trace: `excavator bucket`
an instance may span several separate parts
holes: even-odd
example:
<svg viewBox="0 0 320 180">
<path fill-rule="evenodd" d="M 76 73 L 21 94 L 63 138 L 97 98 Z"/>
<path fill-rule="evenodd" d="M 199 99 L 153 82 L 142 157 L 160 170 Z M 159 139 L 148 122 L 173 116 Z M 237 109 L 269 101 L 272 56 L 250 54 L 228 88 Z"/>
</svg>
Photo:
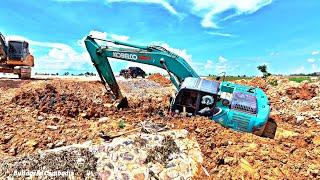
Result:
<svg viewBox="0 0 320 180">
<path fill-rule="evenodd" d="M 113 105 L 119 109 L 122 108 L 127 108 L 128 106 L 128 102 L 126 97 L 121 98 L 123 99 L 119 99 L 115 101 Z"/>
<path fill-rule="evenodd" d="M 112 92 L 114 96 L 116 101 L 112 105 L 118 108 L 124 108 L 128 107 L 128 103 L 127 98 L 123 96 L 121 92 L 118 84 L 116 80 L 113 72 L 109 62 L 108 58 L 100 56 L 102 55 L 97 50 L 101 49 L 100 48 L 98 44 L 94 41 L 90 41 L 93 39 L 91 37 L 87 37 L 86 41 L 85 39 L 85 44 L 88 50 L 92 60 L 93 64 L 97 71 L 102 83 L 106 88 L 108 91 L 108 86 Z"/>
</svg>

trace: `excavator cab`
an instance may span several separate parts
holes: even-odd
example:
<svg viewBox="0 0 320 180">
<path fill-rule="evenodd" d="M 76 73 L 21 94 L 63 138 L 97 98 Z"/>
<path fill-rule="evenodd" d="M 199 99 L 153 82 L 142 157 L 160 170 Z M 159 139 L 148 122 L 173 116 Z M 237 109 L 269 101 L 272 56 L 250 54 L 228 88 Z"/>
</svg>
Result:
<svg viewBox="0 0 320 180">
<path fill-rule="evenodd" d="M 171 109 L 172 113 L 185 113 L 189 116 L 196 115 L 206 116 L 211 117 L 217 112 L 216 105 L 218 97 L 218 94 L 220 83 L 199 78 L 189 78 L 191 77 L 185 79 L 180 88 L 177 94 L 175 100 L 174 98 L 172 102 Z"/>
<path fill-rule="evenodd" d="M 28 42 L 22 41 L 9 41 L 8 44 L 8 54 L 9 60 L 24 60 L 24 59 L 29 53 L 29 46 Z"/>
</svg>

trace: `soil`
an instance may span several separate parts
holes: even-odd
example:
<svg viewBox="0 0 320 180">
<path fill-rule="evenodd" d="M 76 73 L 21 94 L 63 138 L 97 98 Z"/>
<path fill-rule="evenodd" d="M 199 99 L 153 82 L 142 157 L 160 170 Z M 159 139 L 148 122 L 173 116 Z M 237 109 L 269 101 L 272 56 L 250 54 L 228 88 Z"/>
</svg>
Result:
<svg viewBox="0 0 320 180">
<path fill-rule="evenodd" d="M 272 106 L 271 118 L 276 122 L 277 130 L 274 139 L 262 137 L 247 133 L 237 132 L 222 126 L 204 117 L 172 117 L 167 114 L 169 98 L 173 91 L 172 87 L 162 83 L 153 83 L 158 80 L 139 79 L 118 82 L 128 99 L 130 108 L 126 109 L 117 109 L 112 106 L 112 97 L 98 81 L 70 80 L 59 79 L 30 81 L 10 80 L 0 80 L 0 138 L 0 158 L 7 159 L 13 157 L 19 158 L 25 155 L 32 155 L 38 151 L 92 140 L 96 142 L 101 141 L 98 135 L 100 131 L 107 132 L 120 132 L 136 128 L 141 121 L 150 120 L 164 124 L 173 129 L 185 129 L 189 131 L 191 137 L 195 138 L 199 144 L 202 152 L 204 161 L 195 179 L 263 178 L 296 179 L 311 179 L 320 177 L 320 90 L 320 82 L 306 83 L 300 83 L 290 82 L 282 77 L 273 77 L 277 82 L 277 86 L 273 86 L 268 83 L 270 79 L 265 80 L 260 78 L 236 81 L 239 83 L 258 86 L 266 91 Z M 173 151 L 176 149 L 173 143 L 168 143 L 168 148 Z M 155 149 L 156 152 L 168 151 L 166 149 Z M 149 160 L 155 160 L 151 156 Z"/>
</svg>

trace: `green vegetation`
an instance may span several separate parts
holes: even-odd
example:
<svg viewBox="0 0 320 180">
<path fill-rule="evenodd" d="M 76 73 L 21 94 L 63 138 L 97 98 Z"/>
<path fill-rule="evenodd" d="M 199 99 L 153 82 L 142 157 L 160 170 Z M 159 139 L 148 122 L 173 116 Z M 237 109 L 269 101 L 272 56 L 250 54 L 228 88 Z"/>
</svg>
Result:
<svg viewBox="0 0 320 180">
<path fill-rule="evenodd" d="M 118 127 L 122 129 L 126 127 L 124 126 L 126 126 L 124 121 L 122 120 L 120 120 L 118 124 Z"/>
<path fill-rule="evenodd" d="M 278 81 L 276 80 L 272 80 L 268 83 L 273 86 L 277 86 L 278 85 Z"/>
<path fill-rule="evenodd" d="M 300 83 L 302 83 L 300 82 L 307 80 L 305 81 L 311 82 L 311 78 L 309 77 L 304 76 L 306 77 L 289 77 L 289 81 L 294 81 Z"/>
<path fill-rule="evenodd" d="M 257 66 L 257 69 L 263 73 L 263 78 L 266 78 L 272 74 L 268 72 L 267 69 L 267 65 L 265 64 L 263 65 L 261 65 Z"/>
</svg>

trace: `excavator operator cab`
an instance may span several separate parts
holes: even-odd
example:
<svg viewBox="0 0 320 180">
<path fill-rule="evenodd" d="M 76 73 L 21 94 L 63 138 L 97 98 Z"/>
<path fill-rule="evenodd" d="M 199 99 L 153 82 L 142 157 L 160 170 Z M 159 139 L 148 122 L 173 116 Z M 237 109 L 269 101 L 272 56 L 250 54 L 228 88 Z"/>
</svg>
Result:
<svg viewBox="0 0 320 180">
<path fill-rule="evenodd" d="M 193 78 L 189 77 L 184 80 L 175 98 L 172 102 L 171 107 L 171 113 L 186 113 L 190 116 L 194 115 L 209 116 L 213 116 L 217 110 L 216 108 L 216 104 L 218 96 L 219 86 L 220 84 L 217 82 L 207 80 L 199 78 Z"/>
<path fill-rule="evenodd" d="M 8 44 L 8 54 L 9 60 L 23 60 L 29 53 L 29 46 L 28 42 L 24 41 L 9 41 Z"/>
</svg>

